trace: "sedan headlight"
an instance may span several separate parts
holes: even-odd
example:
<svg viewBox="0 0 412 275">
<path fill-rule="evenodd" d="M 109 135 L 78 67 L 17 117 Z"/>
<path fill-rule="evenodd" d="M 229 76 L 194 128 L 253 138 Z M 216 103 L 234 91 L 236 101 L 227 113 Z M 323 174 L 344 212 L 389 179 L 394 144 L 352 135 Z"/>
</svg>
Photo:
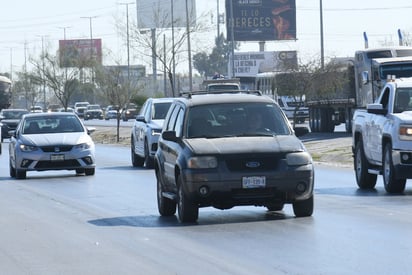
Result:
<svg viewBox="0 0 412 275">
<path fill-rule="evenodd" d="M 74 149 L 85 150 L 90 149 L 92 147 L 92 143 L 84 143 L 80 144 L 76 145 L 75 144 Z"/>
<path fill-rule="evenodd" d="M 36 146 L 27 145 L 23 144 L 20 144 L 19 147 L 22 152 L 30 152 L 37 151 L 38 149 L 38 147 Z"/>
<path fill-rule="evenodd" d="M 288 165 L 293 166 L 297 166 L 306 165 L 312 162 L 312 159 L 309 153 L 305 152 L 298 152 L 294 153 L 291 153 L 287 154 L 286 159 Z"/>
<path fill-rule="evenodd" d="M 402 140 L 412 140 L 412 126 L 401 125 L 399 128 L 399 139 Z"/>
<path fill-rule="evenodd" d="M 195 157 L 189 158 L 187 164 L 189 169 L 190 168 L 198 169 L 211 168 L 216 168 L 218 164 L 217 161 L 216 157 L 208 156 L 203 156 L 201 157 Z"/>
</svg>

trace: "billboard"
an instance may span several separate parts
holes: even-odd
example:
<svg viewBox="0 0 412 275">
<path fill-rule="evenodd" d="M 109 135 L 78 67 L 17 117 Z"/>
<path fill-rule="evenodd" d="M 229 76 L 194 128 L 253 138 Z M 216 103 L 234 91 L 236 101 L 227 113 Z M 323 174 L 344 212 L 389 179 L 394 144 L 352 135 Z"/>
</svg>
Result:
<svg viewBox="0 0 412 275">
<path fill-rule="evenodd" d="M 139 29 L 172 28 L 172 7 L 173 9 L 173 27 L 182 28 L 186 28 L 186 1 L 187 1 L 188 5 L 189 17 L 191 27 L 196 23 L 196 9 L 195 0 L 142 0 L 136 0 L 138 27 Z"/>
<path fill-rule="evenodd" d="M 235 77 L 254 77 L 258 73 L 266 72 L 285 71 L 289 69 L 297 67 L 297 51 L 266 51 L 264 52 L 239 52 L 235 53 L 234 66 Z"/>
<path fill-rule="evenodd" d="M 90 66 L 90 64 L 102 64 L 102 43 L 101 39 L 75 39 L 71 40 L 59 40 L 59 49 L 60 67 L 77 67 L 81 66 L 86 67 Z"/>
<path fill-rule="evenodd" d="M 232 28 L 235 41 L 261 41 L 284 40 L 296 40 L 296 5 L 295 0 L 226 0 L 227 28 L 228 39 L 230 40 L 232 36 Z"/>
</svg>

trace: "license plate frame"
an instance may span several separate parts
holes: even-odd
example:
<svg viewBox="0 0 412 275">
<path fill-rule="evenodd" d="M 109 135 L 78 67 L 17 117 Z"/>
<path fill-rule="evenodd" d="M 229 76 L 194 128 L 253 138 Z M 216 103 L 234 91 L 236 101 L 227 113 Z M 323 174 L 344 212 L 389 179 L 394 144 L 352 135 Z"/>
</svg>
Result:
<svg viewBox="0 0 412 275">
<path fill-rule="evenodd" d="M 63 154 L 52 154 L 50 157 L 50 161 L 55 162 L 60 162 L 65 160 L 65 155 Z"/>
<path fill-rule="evenodd" d="M 265 188 L 266 186 L 266 177 L 264 176 L 245 176 L 247 177 L 242 177 L 242 188 L 245 189 L 261 188 Z"/>
</svg>

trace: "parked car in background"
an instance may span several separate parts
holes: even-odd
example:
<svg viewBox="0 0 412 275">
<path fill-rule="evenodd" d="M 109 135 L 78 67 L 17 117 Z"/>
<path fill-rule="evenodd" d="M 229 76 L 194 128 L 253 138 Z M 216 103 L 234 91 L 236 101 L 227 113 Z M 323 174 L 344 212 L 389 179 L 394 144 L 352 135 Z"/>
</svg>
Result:
<svg viewBox="0 0 412 275">
<path fill-rule="evenodd" d="M 174 98 L 149 98 L 145 102 L 136 118 L 131 131 L 131 159 L 133 167 L 144 166 L 147 168 L 153 168 L 153 161 L 157 148 L 157 144 L 163 125 L 165 117 Z"/>
<path fill-rule="evenodd" d="M 113 119 L 117 119 L 118 113 L 118 107 L 111 105 L 110 105 L 105 108 L 104 115 L 105 120 Z"/>
<path fill-rule="evenodd" d="M 95 119 L 93 118 L 99 119 L 103 119 L 103 111 L 99 104 L 91 104 L 87 106 L 85 111 L 84 112 L 84 120 Z"/>
<path fill-rule="evenodd" d="M 47 112 L 58 112 L 61 107 L 59 104 L 50 104 L 47 109 Z"/>
<path fill-rule="evenodd" d="M 2 143 L 5 138 L 10 138 L 9 130 L 10 131 L 15 130 L 23 115 L 29 113 L 26 109 L 4 109 L 0 112 L 1 132 L 1 141 Z"/>
<path fill-rule="evenodd" d="M 76 102 L 74 105 L 74 110 L 77 115 L 82 118 L 84 117 L 84 113 L 86 109 L 86 107 L 91 103 L 87 102 Z"/>
<path fill-rule="evenodd" d="M 33 106 L 30 108 L 30 112 L 35 113 L 39 113 L 43 112 L 43 108 L 40 106 Z"/>
<path fill-rule="evenodd" d="M 9 166 L 10 176 L 19 179 L 25 179 L 28 171 L 65 170 L 75 170 L 77 174 L 95 175 L 95 146 L 89 134 L 94 130 L 92 129 L 88 130 L 83 124 L 76 114 L 65 112 L 56 112 L 50 113 L 25 114 L 11 138 L 9 145 Z"/>
<path fill-rule="evenodd" d="M 285 204 L 292 204 L 295 217 L 311 216 L 314 208 L 314 168 L 311 157 L 297 136 L 309 132 L 307 127 L 292 128 L 285 115 L 277 103 L 268 97 L 248 91 L 243 93 L 191 94 L 174 100 L 166 117 L 155 157 L 155 172 L 157 180 L 157 196 L 159 213 L 163 216 L 174 216 L 177 207 L 179 222 L 195 222 L 198 218 L 199 208 L 211 206 L 220 209 L 229 209 L 235 206 L 248 205 L 265 207 L 270 211 L 281 211 Z"/>
<path fill-rule="evenodd" d="M 59 110 L 57 111 L 62 112 L 69 112 L 74 113 L 75 112 L 73 108 L 69 107 L 66 108 L 62 107 L 64 108 L 59 108 Z"/>
<path fill-rule="evenodd" d="M 136 116 L 138 111 L 137 110 L 137 105 L 133 103 L 129 103 L 128 105 L 123 108 L 121 113 L 121 117 L 123 121 L 128 121 L 128 119 L 135 119 Z"/>
</svg>

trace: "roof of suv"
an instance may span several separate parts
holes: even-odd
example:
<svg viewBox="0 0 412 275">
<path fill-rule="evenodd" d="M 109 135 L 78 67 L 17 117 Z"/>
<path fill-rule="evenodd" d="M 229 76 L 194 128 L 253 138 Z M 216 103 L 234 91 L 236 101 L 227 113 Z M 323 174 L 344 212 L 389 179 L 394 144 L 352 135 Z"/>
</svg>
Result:
<svg viewBox="0 0 412 275">
<path fill-rule="evenodd" d="M 179 98 L 179 100 L 187 102 L 186 105 L 201 105 L 212 104 L 222 103 L 245 102 L 262 102 L 273 103 L 274 101 L 270 98 L 266 96 L 259 95 L 250 93 L 210 93 L 206 94 L 193 94 L 189 96 Z"/>
</svg>

